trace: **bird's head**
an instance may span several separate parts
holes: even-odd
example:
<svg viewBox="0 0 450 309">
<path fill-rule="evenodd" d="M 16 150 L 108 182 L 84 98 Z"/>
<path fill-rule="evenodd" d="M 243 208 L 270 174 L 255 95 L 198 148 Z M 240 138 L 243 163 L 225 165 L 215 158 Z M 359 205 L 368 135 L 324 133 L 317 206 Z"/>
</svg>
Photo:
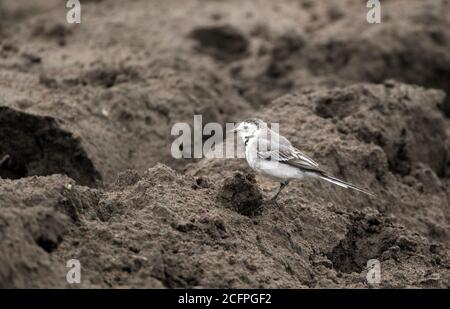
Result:
<svg viewBox="0 0 450 309">
<path fill-rule="evenodd" d="M 266 127 L 266 123 L 263 121 L 259 119 L 255 118 L 251 119 L 248 119 L 239 123 L 239 125 L 232 131 L 238 133 L 240 137 L 244 140 L 251 137 L 257 135 L 258 131 Z"/>
</svg>

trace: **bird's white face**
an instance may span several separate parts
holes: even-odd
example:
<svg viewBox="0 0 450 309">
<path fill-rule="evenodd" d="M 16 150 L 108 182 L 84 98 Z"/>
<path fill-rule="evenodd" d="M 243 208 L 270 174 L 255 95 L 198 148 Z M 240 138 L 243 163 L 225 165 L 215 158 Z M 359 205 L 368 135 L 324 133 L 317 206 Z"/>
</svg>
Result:
<svg viewBox="0 0 450 309">
<path fill-rule="evenodd" d="M 257 125 L 256 124 L 243 121 L 244 122 L 241 122 L 235 130 L 243 140 L 250 137 L 255 134 L 258 129 Z"/>
</svg>

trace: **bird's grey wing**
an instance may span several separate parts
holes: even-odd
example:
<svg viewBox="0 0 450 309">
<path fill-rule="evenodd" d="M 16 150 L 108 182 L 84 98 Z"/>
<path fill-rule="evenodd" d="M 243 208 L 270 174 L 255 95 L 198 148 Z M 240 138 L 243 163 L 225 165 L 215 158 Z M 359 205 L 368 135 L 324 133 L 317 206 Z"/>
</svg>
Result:
<svg viewBox="0 0 450 309">
<path fill-rule="evenodd" d="M 316 162 L 311 158 L 298 149 L 293 146 L 288 139 L 283 136 L 278 134 L 272 130 L 268 130 L 267 138 L 263 138 L 268 141 L 272 140 L 272 144 L 276 144 L 280 145 L 280 151 L 282 151 L 296 159 L 297 159 L 301 162 L 304 162 L 312 166 L 319 167 L 319 164 Z"/>
<path fill-rule="evenodd" d="M 286 164 L 297 167 L 301 169 L 322 174 L 324 171 L 318 167 L 318 164 L 311 159 L 303 155 L 290 144 L 282 143 L 275 143 L 268 140 L 264 138 L 258 138 L 257 143 L 257 154 L 258 158 L 266 160 L 274 160 Z"/>
</svg>

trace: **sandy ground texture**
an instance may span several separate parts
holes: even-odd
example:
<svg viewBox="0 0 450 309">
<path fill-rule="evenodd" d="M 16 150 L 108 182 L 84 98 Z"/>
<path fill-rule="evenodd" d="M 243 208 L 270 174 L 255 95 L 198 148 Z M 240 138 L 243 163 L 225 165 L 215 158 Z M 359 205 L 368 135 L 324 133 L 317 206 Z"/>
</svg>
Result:
<svg viewBox="0 0 450 309">
<path fill-rule="evenodd" d="M 382 24 L 367 24 L 365 1 L 257 0 L 208 1 L 204 0 L 156 1 L 82 0 L 82 23 L 74 26 L 67 23 L 65 4 L 58 0 L 26 1 L 1 0 L 0 5 L 0 287 L 167 288 L 406 288 L 450 288 L 450 96 L 450 15 L 450 0 L 394 0 L 382 2 Z M 375 198 L 316 181 L 292 182 L 276 202 L 267 200 L 277 185 L 253 173 L 243 159 L 175 160 L 171 155 L 171 127 L 178 121 L 192 123 L 194 114 L 201 114 L 204 122 L 236 122 L 251 116 L 280 124 L 280 132 L 334 175 L 359 185 L 377 194 Z M 82 267 L 81 284 L 68 285 L 66 261 L 78 258 Z M 374 285 L 366 280 L 368 259 L 378 259 L 381 264 L 381 284 Z"/>
</svg>

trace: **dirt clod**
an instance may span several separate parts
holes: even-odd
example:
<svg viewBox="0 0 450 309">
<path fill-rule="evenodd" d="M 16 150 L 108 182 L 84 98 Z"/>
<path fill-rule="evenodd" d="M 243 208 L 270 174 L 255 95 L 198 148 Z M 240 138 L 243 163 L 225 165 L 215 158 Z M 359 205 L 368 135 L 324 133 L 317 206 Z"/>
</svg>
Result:
<svg viewBox="0 0 450 309">
<path fill-rule="evenodd" d="M 219 195 L 219 198 L 226 207 L 230 208 L 243 215 L 250 216 L 260 213 L 263 200 L 263 197 L 256 183 L 254 175 L 248 174 L 237 173 L 232 177 L 226 178 Z"/>
</svg>

